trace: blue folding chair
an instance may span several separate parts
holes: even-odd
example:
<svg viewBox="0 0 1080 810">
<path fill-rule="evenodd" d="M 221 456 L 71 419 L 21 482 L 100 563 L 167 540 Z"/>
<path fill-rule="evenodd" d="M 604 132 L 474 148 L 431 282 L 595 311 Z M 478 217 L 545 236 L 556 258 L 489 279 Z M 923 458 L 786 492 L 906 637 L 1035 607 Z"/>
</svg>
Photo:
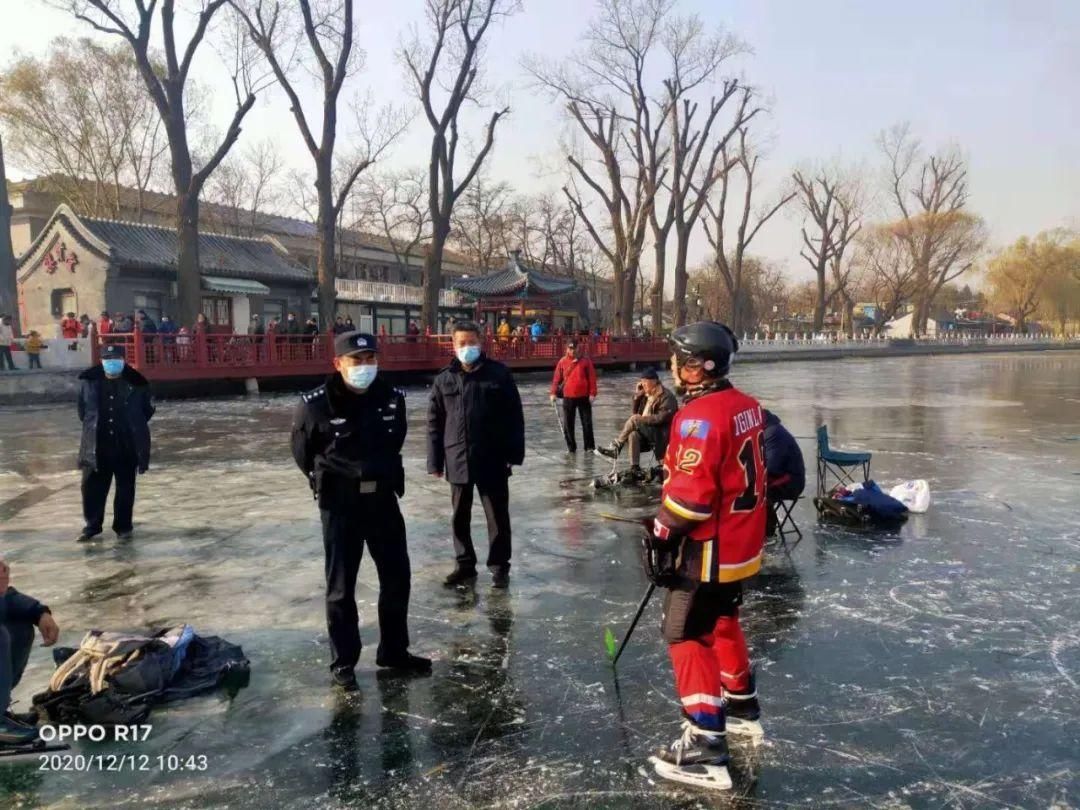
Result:
<svg viewBox="0 0 1080 810">
<path fill-rule="evenodd" d="M 819 497 L 825 497 L 832 488 L 826 486 L 826 477 L 829 473 L 835 478 L 837 484 L 852 484 L 857 483 L 852 473 L 857 468 L 862 467 L 862 481 L 869 480 L 872 452 L 843 452 L 830 449 L 827 426 L 823 425 L 817 429 L 817 464 L 818 482 L 817 491 Z"/>
</svg>

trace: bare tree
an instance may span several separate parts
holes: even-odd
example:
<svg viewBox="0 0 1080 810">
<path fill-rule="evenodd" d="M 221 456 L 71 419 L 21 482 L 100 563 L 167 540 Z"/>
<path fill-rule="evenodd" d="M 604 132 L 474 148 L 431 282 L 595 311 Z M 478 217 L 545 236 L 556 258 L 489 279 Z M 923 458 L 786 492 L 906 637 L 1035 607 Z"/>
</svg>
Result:
<svg viewBox="0 0 1080 810">
<path fill-rule="evenodd" d="M 753 256 L 746 256 L 744 260 L 743 277 L 743 299 L 744 317 L 748 328 L 772 313 L 774 305 L 778 310 L 785 305 L 789 295 L 788 283 L 781 269 Z M 713 262 L 706 262 L 690 275 L 688 281 L 688 291 L 693 308 L 690 312 L 695 319 L 705 318 L 719 320 L 729 323 L 733 322 L 732 300 L 728 292 L 726 283 Z"/>
<path fill-rule="evenodd" d="M 971 268 L 986 243 L 986 232 L 982 221 L 966 211 L 969 196 L 966 160 L 955 147 L 925 157 L 918 141 L 913 138 L 907 125 L 901 125 L 881 134 L 879 143 L 887 159 L 890 195 L 899 213 L 897 232 L 906 246 L 916 273 L 915 309 L 915 335 L 925 334 L 935 297 L 945 284 L 957 278 Z"/>
<path fill-rule="evenodd" d="M 502 181 L 491 181 L 486 172 L 481 168 L 454 208 L 451 219 L 452 225 L 451 240 L 479 273 L 486 273 L 500 263 L 499 259 L 508 253 L 508 209 L 510 205 L 510 185 Z"/>
<path fill-rule="evenodd" d="M 232 153 L 224 160 L 207 185 L 206 200 L 216 204 L 208 213 L 207 219 L 223 232 L 248 237 L 255 236 L 259 230 L 259 213 L 274 213 L 281 196 L 280 184 L 284 167 L 279 152 L 272 142 L 265 140 L 251 145 L 240 153 Z"/>
<path fill-rule="evenodd" d="M 142 220 L 144 193 L 157 175 L 167 144 L 161 120 L 145 90 L 130 49 L 121 43 L 109 48 L 85 38 L 74 40 L 59 38 L 53 41 L 46 60 L 28 56 L 18 57 L 0 78 L 0 117 L 10 134 L 9 144 L 16 163 L 36 175 L 80 214 L 118 217 L 130 204 L 120 193 L 123 185 L 136 188 L 135 219 Z"/>
<path fill-rule="evenodd" d="M 454 206 L 473 180 L 492 148 L 497 125 L 509 112 L 509 107 L 502 107 L 491 114 L 486 126 L 483 144 L 473 157 L 460 180 L 455 179 L 460 141 L 459 117 L 466 104 L 479 104 L 483 88 L 479 80 L 484 40 L 493 20 L 516 12 L 521 5 L 516 0 L 425 0 L 426 19 L 429 30 L 425 41 L 417 29 L 399 51 L 432 131 L 429 171 L 429 208 L 433 235 L 425 261 L 422 319 L 427 328 L 437 329 L 439 294 L 442 284 L 442 263 L 445 246 L 451 231 Z"/>
<path fill-rule="evenodd" d="M 594 243 L 612 265 L 618 330 L 626 334 L 632 327 L 641 258 L 656 194 L 664 180 L 667 149 L 660 143 L 666 115 L 655 116 L 646 87 L 651 57 L 661 39 L 663 23 L 672 8 L 673 0 L 600 0 L 598 14 L 585 33 L 583 50 L 569 60 L 557 63 L 534 57 L 526 60 L 525 67 L 541 86 L 565 103 L 568 116 L 589 147 L 588 158 L 571 148 L 566 156 L 572 175 L 563 190 L 576 216 L 583 222 Z M 593 210 L 596 202 L 602 211 Z"/>
<path fill-rule="evenodd" d="M 792 174 L 804 215 L 810 221 L 810 231 L 805 224 L 801 229 L 803 244 L 800 256 L 808 262 L 816 275 L 816 295 L 812 328 L 816 333 L 823 329 L 826 308 L 841 291 L 839 285 L 828 291 L 830 275 L 834 282 L 843 281 L 844 253 L 861 228 L 861 213 L 857 187 L 853 180 L 846 179 L 838 169 L 823 167 L 810 176 L 798 169 Z"/>
<path fill-rule="evenodd" d="M 717 200 L 710 198 L 705 202 L 710 216 L 705 223 L 706 234 L 713 251 L 714 264 L 726 287 L 731 304 L 731 327 L 737 334 L 749 326 L 747 319 L 750 314 L 750 302 L 745 285 L 745 264 L 747 249 L 765 224 L 797 194 L 794 190 L 782 192 L 774 202 L 755 212 L 753 202 L 756 174 L 761 154 L 753 152 L 747 140 L 748 128 L 744 125 L 738 129 L 738 141 L 734 151 L 725 145 L 721 150 L 722 164 L 731 168 L 721 174 Z M 726 225 L 729 203 L 729 196 L 733 191 L 736 172 L 743 185 L 741 205 L 736 211 L 737 223 L 733 242 L 727 236 Z"/>
<path fill-rule="evenodd" d="M 66 9 L 99 32 L 120 37 L 131 47 L 137 67 L 164 125 L 169 144 L 172 177 L 177 199 L 178 256 L 177 261 L 177 309 L 181 322 L 193 323 L 201 307 L 201 284 L 199 256 L 199 197 L 208 179 L 239 137 L 242 121 L 254 104 L 258 83 L 252 79 L 244 50 L 236 49 L 232 77 L 236 106 L 226 132 L 197 168 L 189 138 L 189 125 L 185 103 L 185 93 L 192 64 L 212 22 L 227 0 L 202 0 L 190 37 L 184 46 L 179 42 L 175 28 L 176 0 L 161 0 L 160 13 L 164 64 L 158 70 L 149 45 L 158 0 L 133 0 L 134 13 L 120 11 L 121 0 L 53 0 L 54 4 Z"/>
<path fill-rule="evenodd" d="M 663 41 L 669 64 L 662 97 L 657 103 L 658 115 L 665 116 L 668 162 L 665 171 L 667 196 L 666 205 L 655 204 L 650 216 L 655 256 L 652 314 L 657 329 L 662 323 L 668 237 L 673 227 L 676 234 L 674 309 L 676 327 L 686 322 L 687 258 L 690 238 L 714 185 L 729 167 L 720 163 L 722 151 L 741 126 L 745 125 L 761 110 L 751 105 L 752 91 L 734 79 L 723 80 L 718 93 L 711 96 L 703 118 L 696 117 L 701 104 L 692 97 L 695 89 L 714 80 L 724 63 L 746 50 L 745 45 L 730 34 L 722 31 L 707 34 L 700 18 L 694 15 L 670 19 L 665 26 Z M 722 114 L 733 98 L 735 108 L 730 121 L 721 126 Z M 650 141 L 650 158 L 660 151 L 660 144 Z"/>
<path fill-rule="evenodd" d="M 919 289 L 918 270 L 912 265 L 905 238 L 893 223 L 867 227 L 858 239 L 854 259 L 856 271 L 861 273 L 865 291 L 875 304 L 878 311 L 874 329 L 874 335 L 881 335 L 887 323 L 894 318 Z"/>
<path fill-rule="evenodd" d="M 359 191 L 359 203 L 365 222 L 374 224 L 388 241 L 394 254 L 396 263 L 407 270 L 420 244 L 429 234 L 429 208 L 426 197 L 427 191 L 426 178 L 421 170 L 406 170 L 372 175 L 362 179 Z"/>
<path fill-rule="evenodd" d="M 318 295 L 320 323 L 332 322 L 336 308 L 337 240 L 343 208 L 358 177 L 381 156 L 406 127 L 408 118 L 389 107 L 377 112 L 373 118 L 367 114 L 368 104 L 358 106 L 357 124 L 359 147 L 347 156 L 336 151 L 339 128 L 339 103 L 345 81 L 362 63 L 363 52 L 354 47 L 354 0 L 297 0 L 300 20 L 277 0 L 230 0 L 244 21 L 252 42 L 261 52 L 290 103 L 290 109 L 315 166 Z M 294 73 L 301 67 L 312 71 L 321 82 L 321 119 L 316 119 L 303 107 Z M 305 54 L 300 57 L 298 40 L 304 42 Z"/>
<path fill-rule="evenodd" d="M 12 209 L 8 199 L 5 161 L 2 135 L 0 135 L 0 314 L 11 315 L 15 335 L 20 333 L 20 321 L 17 304 L 18 296 L 15 260 L 11 237 L 11 219 Z"/>
</svg>

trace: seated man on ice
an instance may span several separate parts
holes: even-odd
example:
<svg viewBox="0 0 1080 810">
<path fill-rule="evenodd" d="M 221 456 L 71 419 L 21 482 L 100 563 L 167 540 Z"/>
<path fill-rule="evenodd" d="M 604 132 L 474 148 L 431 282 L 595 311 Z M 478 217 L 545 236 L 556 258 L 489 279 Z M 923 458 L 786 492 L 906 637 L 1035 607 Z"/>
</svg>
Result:
<svg viewBox="0 0 1080 810">
<path fill-rule="evenodd" d="M 646 477 L 640 466 L 640 457 L 642 452 L 652 451 L 657 460 L 662 461 L 668 445 L 671 423 L 678 406 L 675 395 L 663 386 L 656 371 L 650 368 L 642 372 L 632 401 L 632 415 L 627 420 L 617 438 L 607 446 L 596 448 L 596 453 L 613 459 L 617 458 L 623 446 L 628 445 L 631 465 L 630 476 L 642 480 Z"/>
<path fill-rule="evenodd" d="M 767 513 L 766 537 L 775 535 L 778 527 L 773 504 L 778 501 L 788 501 L 797 499 L 805 489 L 805 468 L 803 456 L 796 440 L 784 426 L 776 415 L 768 410 L 763 409 L 765 425 L 764 436 L 767 473 L 767 497 L 770 507 Z"/>
<path fill-rule="evenodd" d="M 38 739 L 36 711 L 21 713 L 10 710 L 11 691 L 20 681 L 27 664 L 33 643 L 35 626 L 40 633 L 43 646 L 52 646 L 59 636 L 59 629 L 48 607 L 10 586 L 10 568 L 4 559 L 0 557 L 0 709 L 4 710 L 0 722 L 0 749 L 33 744 Z"/>
</svg>

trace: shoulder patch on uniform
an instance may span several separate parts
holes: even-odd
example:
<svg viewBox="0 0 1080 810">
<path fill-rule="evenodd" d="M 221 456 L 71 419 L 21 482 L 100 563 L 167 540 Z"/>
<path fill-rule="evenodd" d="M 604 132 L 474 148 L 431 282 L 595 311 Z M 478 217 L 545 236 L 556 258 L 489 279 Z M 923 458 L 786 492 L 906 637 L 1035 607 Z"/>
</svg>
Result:
<svg viewBox="0 0 1080 810">
<path fill-rule="evenodd" d="M 680 426 L 680 434 L 681 438 L 694 438 L 703 439 L 707 438 L 711 426 L 709 420 L 695 419 L 687 419 L 682 422 Z"/>
<path fill-rule="evenodd" d="M 311 402 L 318 398 L 326 395 L 326 387 L 323 385 L 316 388 L 301 395 L 304 402 Z"/>
</svg>

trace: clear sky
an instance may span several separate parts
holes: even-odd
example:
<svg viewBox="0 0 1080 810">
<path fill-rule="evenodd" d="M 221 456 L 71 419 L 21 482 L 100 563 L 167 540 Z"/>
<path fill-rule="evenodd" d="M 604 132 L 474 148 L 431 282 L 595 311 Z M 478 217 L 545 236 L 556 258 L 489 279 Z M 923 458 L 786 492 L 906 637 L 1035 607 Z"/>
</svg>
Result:
<svg viewBox="0 0 1080 810">
<path fill-rule="evenodd" d="M 872 0 L 680 0 L 682 10 L 695 11 L 712 25 L 723 25 L 751 45 L 754 53 L 740 60 L 737 69 L 772 99 L 768 156 L 763 172 L 773 185 L 782 181 L 793 167 L 815 161 L 838 159 L 876 171 L 882 165 L 873 140 L 882 129 L 905 120 L 929 147 L 957 142 L 969 158 L 973 209 L 987 220 L 995 244 L 1003 244 L 1023 234 L 1067 224 L 1080 225 L 1080 1 L 1068 0 L 907 0 L 903 4 Z M 489 54 L 489 81 L 512 108 L 511 117 L 499 131 L 492 173 L 525 192 L 559 187 L 558 140 L 565 127 L 559 108 L 530 87 L 519 66 L 522 53 L 537 52 L 559 58 L 572 50 L 593 6 L 586 0 L 524 0 L 524 11 L 492 32 Z M 367 52 L 367 68 L 352 81 L 358 91 L 370 86 L 378 98 L 404 100 L 404 79 L 393 50 L 409 23 L 420 19 L 422 0 L 401 0 L 391 3 L 356 0 L 360 44 Z M 46 51 L 53 36 L 85 34 L 88 27 L 36 0 L 0 0 L 0 54 Z M 309 161 L 281 95 L 269 90 L 250 115 L 242 139 L 271 138 L 293 166 L 304 169 Z M 785 264 L 794 276 L 808 272 L 798 254 L 799 217 L 794 209 L 767 225 L 753 251 Z M 218 126 L 225 127 L 232 95 L 215 52 L 205 49 L 197 67 L 198 77 L 214 89 Z M 401 166 L 426 164 L 426 122 L 419 117 L 388 161 Z M 708 246 L 699 238 L 692 259 L 702 259 Z M 480 137 L 479 119 L 472 131 Z"/>
</svg>

